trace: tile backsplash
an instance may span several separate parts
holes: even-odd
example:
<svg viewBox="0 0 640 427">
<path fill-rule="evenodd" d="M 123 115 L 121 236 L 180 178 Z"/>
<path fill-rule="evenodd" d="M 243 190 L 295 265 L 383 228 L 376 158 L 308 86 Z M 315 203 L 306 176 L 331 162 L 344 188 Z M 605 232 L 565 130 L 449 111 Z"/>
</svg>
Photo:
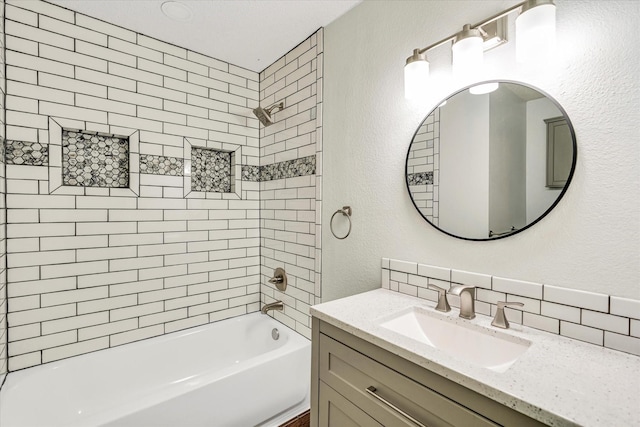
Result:
<svg viewBox="0 0 640 427">
<path fill-rule="evenodd" d="M 475 312 L 489 316 L 495 315 L 498 301 L 520 302 L 525 305 L 519 309 L 509 308 L 505 309 L 509 321 L 537 329 L 640 356 L 640 301 L 543 284 L 511 279 L 411 262 L 383 258 L 381 273 L 382 287 L 387 289 L 437 302 L 437 292 L 429 289 L 427 285 L 435 285 L 448 290 L 452 283 L 476 286 Z M 459 308 L 459 297 L 447 295 L 451 306 Z"/>
</svg>

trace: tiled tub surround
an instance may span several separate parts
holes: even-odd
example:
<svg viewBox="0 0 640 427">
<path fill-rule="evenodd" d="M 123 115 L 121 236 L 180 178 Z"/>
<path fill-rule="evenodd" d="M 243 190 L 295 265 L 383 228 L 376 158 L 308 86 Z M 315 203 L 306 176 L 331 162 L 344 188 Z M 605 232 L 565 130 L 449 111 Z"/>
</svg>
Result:
<svg viewBox="0 0 640 427">
<path fill-rule="evenodd" d="M 282 299 L 285 305 L 284 311 L 274 313 L 275 318 L 310 339 L 310 327 L 309 306 L 321 301 L 321 225 L 322 134 L 323 33 L 321 28 L 260 74 L 260 105 L 267 106 L 283 100 L 285 108 L 274 115 L 275 124 L 261 129 L 260 148 L 261 280 L 263 304 Z M 267 283 L 276 267 L 282 267 L 286 270 L 289 282 L 285 293 L 278 291 L 273 284 Z"/>
<path fill-rule="evenodd" d="M 520 302 L 525 305 L 520 309 L 506 308 L 505 312 L 510 323 L 522 325 L 552 333 L 640 356 L 640 301 L 560 287 L 497 277 L 488 275 L 384 258 L 382 262 L 382 288 L 437 302 L 437 292 L 426 288 L 431 284 L 447 289 L 454 283 L 468 285 L 476 287 L 476 297 L 475 306 L 476 312 L 488 316 L 494 316 L 497 306 L 497 301 Z M 459 307 L 459 297 L 447 295 L 452 307 Z"/>
<path fill-rule="evenodd" d="M 7 288 L 6 253 L 6 213 L 5 196 L 6 192 L 5 165 L 5 103 L 6 83 L 4 69 L 5 69 L 5 54 L 4 37 L 0 37 L 0 70 L 4 71 L 0 72 L 0 387 L 2 386 L 8 368 L 7 363 L 7 341 L 8 337 L 6 320 L 7 306 L 6 296 Z M 5 0 L 0 0 L 0 34 L 4 34 L 4 20 Z"/>
<path fill-rule="evenodd" d="M 437 226 L 439 217 L 439 185 L 439 163 L 440 131 L 440 108 L 436 108 L 434 112 L 430 114 L 420 126 L 414 135 L 410 150 L 408 154 L 406 170 L 409 189 L 416 206 L 428 220 Z"/>
<path fill-rule="evenodd" d="M 637 409 L 638 397 L 638 376 L 640 372 L 640 358 L 633 355 L 589 344 L 514 324 L 507 330 L 499 330 L 504 334 L 530 341 L 532 345 L 504 372 L 497 372 L 457 358 L 438 349 L 380 326 L 387 319 L 416 306 L 440 316 L 446 316 L 458 324 L 470 322 L 459 318 L 456 308 L 447 314 L 436 312 L 434 302 L 384 289 L 378 289 L 311 307 L 312 315 L 459 384 L 548 425 L 593 427 L 610 426 L 636 426 L 640 424 L 640 413 Z M 480 314 L 470 323 L 493 331 L 490 317 Z"/>
<path fill-rule="evenodd" d="M 6 6 L 7 80 L 7 140 L 48 147 L 49 163 L 37 166 L 28 162 L 7 164 L 9 370 L 15 370 L 175 331 L 258 310 L 260 306 L 260 257 L 259 182 L 243 180 L 240 193 L 193 192 L 185 198 L 183 172 L 185 139 L 195 146 L 219 149 L 224 143 L 242 150 L 237 166 L 260 167 L 259 122 L 250 112 L 259 102 L 259 74 L 136 33 L 45 2 L 12 0 Z M 130 182 L 129 189 L 68 186 L 62 184 L 62 129 L 79 129 L 97 134 L 128 136 L 137 140 L 137 150 L 130 150 L 130 181 L 138 174 L 138 183 Z"/>
</svg>

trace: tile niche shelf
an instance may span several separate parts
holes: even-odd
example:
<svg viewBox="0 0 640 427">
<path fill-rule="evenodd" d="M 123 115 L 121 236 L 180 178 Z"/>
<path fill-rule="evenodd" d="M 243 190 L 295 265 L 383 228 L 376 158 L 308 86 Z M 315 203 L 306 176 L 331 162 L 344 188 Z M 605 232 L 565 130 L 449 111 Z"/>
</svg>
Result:
<svg viewBox="0 0 640 427">
<path fill-rule="evenodd" d="M 118 188 L 129 188 L 129 141 L 127 137 L 121 137 L 114 135 L 102 135 L 79 131 L 62 129 L 62 154 L 63 160 L 62 165 L 63 185 L 69 186 Z"/>
<path fill-rule="evenodd" d="M 242 146 L 233 144 L 210 141 L 200 141 L 196 144 L 185 138 L 184 143 L 184 198 L 226 199 L 237 200 L 242 199 Z M 212 165 L 216 164 L 217 168 Z"/>
<path fill-rule="evenodd" d="M 100 133 L 66 126 L 64 120 L 49 118 L 49 194 L 85 195 L 88 189 L 92 192 L 103 191 L 111 196 L 130 197 L 138 197 L 140 192 L 139 165 L 139 135 L 137 130 L 129 135 L 117 135 Z M 77 143 L 77 137 L 84 138 L 83 142 Z"/>
</svg>

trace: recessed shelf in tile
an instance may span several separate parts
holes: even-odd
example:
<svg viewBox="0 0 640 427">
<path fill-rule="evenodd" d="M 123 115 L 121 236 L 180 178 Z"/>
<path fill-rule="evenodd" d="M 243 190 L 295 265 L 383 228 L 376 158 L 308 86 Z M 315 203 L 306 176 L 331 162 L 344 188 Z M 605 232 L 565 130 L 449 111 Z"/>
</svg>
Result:
<svg viewBox="0 0 640 427">
<path fill-rule="evenodd" d="M 225 151 L 193 146 L 191 150 L 191 190 L 199 192 L 210 192 L 227 193 L 231 192 L 231 184 L 233 153 Z"/>
<path fill-rule="evenodd" d="M 63 186 L 129 188 L 129 143 L 128 138 L 111 135 L 100 135 L 93 133 L 63 129 L 62 134 L 62 168 Z"/>
</svg>

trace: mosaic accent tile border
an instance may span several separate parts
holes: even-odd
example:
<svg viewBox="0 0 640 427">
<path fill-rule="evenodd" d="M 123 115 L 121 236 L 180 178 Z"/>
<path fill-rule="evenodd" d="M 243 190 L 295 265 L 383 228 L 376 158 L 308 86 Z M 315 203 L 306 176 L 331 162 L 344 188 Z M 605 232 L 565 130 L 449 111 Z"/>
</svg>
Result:
<svg viewBox="0 0 640 427">
<path fill-rule="evenodd" d="M 73 131 L 62 129 L 62 163 L 63 185 L 70 186 L 120 188 L 129 188 L 129 139 L 110 135 L 106 136 L 93 133 Z"/>
<path fill-rule="evenodd" d="M 313 155 L 297 159 L 272 164 L 261 167 L 260 181 L 265 181 L 311 175 L 315 174 L 316 170 L 316 156 Z"/>
<path fill-rule="evenodd" d="M 184 160 L 181 158 L 165 156 L 149 155 L 140 155 L 140 173 L 157 175 L 180 176 L 184 176 Z"/>
<path fill-rule="evenodd" d="M 241 179 L 245 181 L 256 182 L 260 182 L 261 172 L 261 166 L 242 165 L 242 174 Z"/>
<path fill-rule="evenodd" d="M 42 144 L 35 142 L 28 142 L 11 140 L 7 140 L 6 143 L 5 158 L 7 164 L 34 166 L 47 166 L 49 161 L 49 148 L 48 144 Z"/>
<path fill-rule="evenodd" d="M 433 184 L 433 172 L 424 172 L 420 173 L 407 174 L 408 185 L 429 185 Z"/>
<path fill-rule="evenodd" d="M 264 166 L 242 165 L 241 180 L 251 182 L 259 182 L 316 174 L 316 159 L 314 155 L 302 158 L 272 164 Z M 34 166 L 47 166 L 49 161 L 49 145 L 29 142 L 6 140 L 6 149 L 4 144 L 0 145 L 0 162 L 5 158 L 7 164 Z M 140 173 L 147 174 L 175 176 L 184 176 L 184 159 L 179 157 L 151 155 L 140 155 Z M 409 175 L 410 185 L 433 184 L 433 172 Z M 213 175 L 208 175 L 215 172 L 215 168 L 207 172 L 206 167 L 202 171 L 205 177 L 200 181 L 194 176 L 197 188 L 213 188 Z M 83 184 L 71 184 L 69 180 L 74 180 L 72 172 L 64 177 L 64 185 L 83 186 Z M 212 149 L 193 147 L 193 151 L 205 150 L 226 153 L 226 157 L 230 157 L 231 153 Z M 196 169 L 200 163 L 192 155 L 192 168 Z M 108 137 L 96 135 L 95 133 L 86 133 L 87 136 L 94 136 L 106 141 Z M 230 177 L 221 189 L 226 188 L 226 192 L 230 191 Z M 231 168 L 229 159 L 224 159 L 227 168 L 229 178 Z M 218 191 L 210 189 L 195 189 L 192 183 L 192 191 Z M 76 157 L 73 170 L 79 169 Z M 127 183 L 113 187 L 115 188 L 127 187 Z M 62 130 L 65 135 L 72 131 Z M 123 141 L 127 141 L 120 137 L 114 137 Z M 90 149 L 88 158 L 92 158 Z M 106 172 L 106 154 L 104 167 Z M 3 149 L 6 156 L 1 155 Z M 78 152 L 70 156 L 78 156 Z M 206 183 L 208 179 L 210 183 L 208 187 Z M 63 163 L 68 156 L 67 152 L 67 157 L 63 157 Z M 85 134 L 81 132 L 74 132 L 78 134 Z M 86 160 L 84 156 L 81 156 L 82 160 Z M 112 163 L 110 170 L 114 170 Z M 84 177 L 80 180 L 84 183 Z M 77 151 L 73 149 L 68 152 Z"/>
<path fill-rule="evenodd" d="M 191 190 L 199 192 L 210 192 L 227 193 L 231 192 L 231 162 L 232 153 L 224 151 L 200 147 L 191 147 Z"/>
</svg>

